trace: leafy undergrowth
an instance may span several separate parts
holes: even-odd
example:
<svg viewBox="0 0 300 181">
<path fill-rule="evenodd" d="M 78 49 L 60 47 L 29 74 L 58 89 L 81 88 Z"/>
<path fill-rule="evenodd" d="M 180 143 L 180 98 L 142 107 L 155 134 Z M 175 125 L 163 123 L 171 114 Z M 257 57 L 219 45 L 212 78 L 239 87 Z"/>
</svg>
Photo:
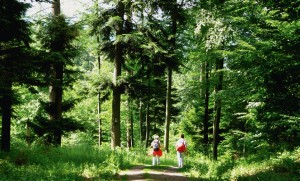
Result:
<svg viewBox="0 0 300 181">
<path fill-rule="evenodd" d="M 42 181 L 63 180 L 67 181 L 72 180 L 113 180 L 117 178 L 121 169 L 131 168 L 131 165 L 143 163 L 145 164 L 151 161 L 151 157 L 147 156 L 147 151 L 143 148 L 136 148 L 129 151 L 125 148 L 117 148 L 114 150 L 110 150 L 110 145 L 103 145 L 100 147 L 95 147 L 88 145 L 54 147 L 48 146 L 34 145 L 29 147 L 24 144 L 12 148 L 9 153 L 3 152 L 0 153 L 0 180 L 11 181 L 19 180 L 18 181 L 44 180 Z"/>
<path fill-rule="evenodd" d="M 151 156 L 147 156 L 146 150 L 141 148 L 137 148 L 129 150 L 117 148 L 112 152 L 108 146 L 102 146 L 101 148 L 88 146 L 66 146 L 61 148 L 41 146 L 34 147 L 24 147 L 12 150 L 10 153 L 1 153 L 0 158 L 0 179 L 7 181 L 18 180 L 22 181 L 41 180 L 45 181 L 52 180 L 113 180 L 117 178 L 120 170 L 129 169 L 133 165 L 151 165 Z M 218 161 L 214 161 L 198 153 L 192 153 L 191 150 L 185 158 L 185 167 L 177 170 L 187 175 L 191 178 L 195 178 L 199 180 L 280 180 L 298 180 L 300 177 L 300 147 L 292 152 L 285 152 L 274 155 L 261 157 L 257 155 L 245 158 L 233 159 L 229 156 L 224 155 L 219 157 Z M 172 166 L 176 167 L 176 153 L 165 153 L 161 158 L 161 166 L 155 166 L 156 171 L 167 166 Z"/>
<path fill-rule="evenodd" d="M 223 156 L 218 159 L 218 161 L 213 161 L 202 155 L 194 156 L 191 158 L 189 158 L 189 162 L 188 166 L 187 171 L 191 176 L 199 178 L 201 180 L 228 180 L 251 181 L 257 180 L 288 181 L 299 180 L 300 176 L 300 148 L 299 148 L 292 152 L 287 152 L 279 153 L 275 155 L 267 156 L 263 156 L 256 155 L 245 158 L 234 159 L 230 157 Z"/>
<path fill-rule="evenodd" d="M 121 150 L 110 151 L 109 147 L 98 148 L 79 146 L 74 146 L 70 147 L 63 147 L 59 148 L 51 147 L 30 147 L 17 150 L 13 150 L 9 153 L 1 153 L 0 160 L 0 174 L 1 180 L 27 180 L 25 181 L 34 180 L 100 180 L 110 180 L 115 177 L 119 171 L 126 163 L 126 153 Z"/>
</svg>

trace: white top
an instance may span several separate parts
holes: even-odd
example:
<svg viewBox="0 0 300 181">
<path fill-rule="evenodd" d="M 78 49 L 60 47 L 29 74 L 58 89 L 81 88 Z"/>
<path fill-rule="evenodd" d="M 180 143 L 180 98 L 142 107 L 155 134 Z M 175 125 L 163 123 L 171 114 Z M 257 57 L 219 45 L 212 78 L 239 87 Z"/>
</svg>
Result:
<svg viewBox="0 0 300 181">
<path fill-rule="evenodd" d="M 185 146 L 186 148 L 187 146 L 187 144 L 185 139 L 181 138 L 176 142 L 176 147 L 179 146 L 182 142 Z"/>
<path fill-rule="evenodd" d="M 151 143 L 151 147 L 153 147 L 155 143 L 158 143 L 160 147 L 160 141 L 158 139 L 154 139 Z"/>
</svg>

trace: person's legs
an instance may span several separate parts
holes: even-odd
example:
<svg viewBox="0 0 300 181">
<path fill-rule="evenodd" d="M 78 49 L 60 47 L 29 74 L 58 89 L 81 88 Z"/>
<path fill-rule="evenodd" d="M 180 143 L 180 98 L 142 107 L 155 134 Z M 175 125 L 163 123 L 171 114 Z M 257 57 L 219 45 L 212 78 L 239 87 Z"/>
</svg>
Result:
<svg viewBox="0 0 300 181">
<path fill-rule="evenodd" d="M 177 152 L 178 163 L 178 167 L 182 168 L 183 167 L 184 157 L 183 153 L 181 152 Z"/>
<path fill-rule="evenodd" d="M 181 154 L 178 150 L 177 152 L 177 156 L 178 162 L 178 167 L 181 167 Z"/>
<path fill-rule="evenodd" d="M 183 167 L 184 163 L 184 155 L 185 154 L 181 153 L 181 167 Z"/>
<path fill-rule="evenodd" d="M 160 163 L 160 157 L 157 155 L 153 155 L 152 162 L 153 167 L 155 165 L 159 165 Z"/>
<path fill-rule="evenodd" d="M 152 166 L 154 166 L 155 165 L 156 157 L 157 156 L 153 155 L 152 162 Z"/>
<path fill-rule="evenodd" d="M 160 157 L 159 156 L 155 157 L 157 158 L 157 165 L 161 164 L 160 163 Z"/>
</svg>

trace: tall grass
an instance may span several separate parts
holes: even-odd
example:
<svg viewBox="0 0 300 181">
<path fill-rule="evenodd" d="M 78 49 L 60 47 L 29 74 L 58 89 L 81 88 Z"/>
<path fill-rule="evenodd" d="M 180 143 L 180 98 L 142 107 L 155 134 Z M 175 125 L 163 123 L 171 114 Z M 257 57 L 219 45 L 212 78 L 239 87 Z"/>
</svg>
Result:
<svg viewBox="0 0 300 181">
<path fill-rule="evenodd" d="M 18 142 L 9 153 L 3 152 L 0 153 L 0 180 L 10 181 L 15 180 L 37 181 L 41 180 L 45 181 L 68 180 L 111 180 L 116 179 L 117 175 L 121 169 L 129 168 L 131 165 L 151 163 L 151 157 L 147 156 L 147 150 L 141 147 L 133 148 L 130 151 L 125 148 L 116 148 L 115 150 L 111 150 L 109 145 L 104 145 L 100 147 L 95 147 L 85 144 L 58 147 L 44 146 L 37 144 L 38 145 L 27 146 L 23 142 Z"/>
<path fill-rule="evenodd" d="M 109 147 L 105 146 L 100 148 L 94 147 L 81 146 L 63 147 L 35 146 L 36 147 L 25 147 L 13 150 L 9 153 L 1 153 L 0 160 L 0 176 L 1 180 L 28 180 L 26 181 L 35 180 L 88 180 L 86 179 L 95 180 L 109 180 L 115 177 L 121 168 L 126 165 L 125 155 L 122 150 L 117 150 L 111 151 Z"/>
<path fill-rule="evenodd" d="M 267 156 L 263 156 L 263 160 L 261 155 L 253 155 L 245 158 L 241 158 L 235 159 L 233 157 L 226 155 L 220 156 L 217 162 L 200 154 L 195 154 L 197 153 L 190 154 L 189 163 L 187 170 L 191 177 L 195 177 L 201 180 L 237 180 L 241 181 L 246 180 L 263 180 L 267 181 L 271 180 L 286 181 L 300 180 L 300 148 L 299 148 L 292 152 L 286 152 L 288 151 Z"/>
<path fill-rule="evenodd" d="M 130 150 L 118 148 L 114 150 L 110 149 L 109 145 L 99 147 L 95 147 L 86 145 L 57 147 L 41 146 L 30 146 L 21 145 L 15 148 L 9 153 L 0 153 L 0 180 L 7 181 L 20 180 L 33 181 L 76 180 L 118 180 L 117 175 L 121 169 L 129 168 L 133 165 L 151 165 L 151 161 L 152 157 L 147 155 L 147 150 L 140 147 L 130 149 Z M 299 180 L 300 176 L 300 147 L 292 152 L 284 152 L 273 155 L 266 156 L 254 155 L 243 158 L 234 158 L 230 155 L 225 154 L 219 157 L 218 161 L 214 161 L 210 158 L 206 157 L 200 153 L 190 150 L 185 157 L 185 168 L 178 170 L 184 172 L 192 178 L 200 180 L 284 180 Z M 168 153 L 164 153 L 161 159 L 161 167 L 168 166 L 177 166 L 175 151 Z"/>
</svg>

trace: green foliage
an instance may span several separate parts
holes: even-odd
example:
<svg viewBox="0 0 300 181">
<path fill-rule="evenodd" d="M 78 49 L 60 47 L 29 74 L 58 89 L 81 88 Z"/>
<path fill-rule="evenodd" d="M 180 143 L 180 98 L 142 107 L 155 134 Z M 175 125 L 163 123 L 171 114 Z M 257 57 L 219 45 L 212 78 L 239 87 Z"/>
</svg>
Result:
<svg viewBox="0 0 300 181">
<path fill-rule="evenodd" d="M 78 27 L 75 26 L 77 25 L 71 25 L 71 24 L 65 17 L 61 15 L 61 16 L 47 18 L 42 21 L 43 20 L 41 20 L 37 22 L 40 26 L 40 30 L 38 34 L 38 39 L 40 40 L 43 47 L 49 50 L 56 51 L 63 51 L 70 50 L 72 47 L 72 42 L 78 35 Z M 59 54 L 55 55 L 55 54 L 52 56 L 60 56 Z M 60 61 L 63 57 L 59 57 Z"/>
<path fill-rule="evenodd" d="M 273 155 L 267 152 L 259 153 L 264 155 L 263 157 L 258 154 L 243 158 L 240 158 L 229 155 L 225 155 L 220 157 L 218 161 L 213 161 L 208 158 L 198 154 L 188 154 L 192 158 L 188 158 L 189 161 L 188 170 L 191 176 L 201 179 L 218 180 L 271 180 L 296 180 L 299 176 L 299 148 L 291 152 L 284 152 Z"/>
<path fill-rule="evenodd" d="M 101 118 L 104 145 L 111 140 L 111 98 L 113 67 L 114 47 L 116 43 L 122 44 L 123 70 L 118 85 L 123 94 L 121 102 L 121 118 L 122 140 L 125 146 L 126 140 L 127 120 L 130 115 L 127 100 L 132 100 L 134 140 L 142 139 L 138 133 L 145 128 L 144 113 L 141 117 L 142 125 L 140 129 L 138 110 L 139 101 L 144 103 L 141 112 L 149 105 L 150 133 L 163 134 L 165 114 L 165 94 L 166 90 L 165 73 L 167 65 L 177 70 L 180 64 L 184 66 L 174 76 L 173 98 L 171 131 L 174 136 L 183 132 L 189 141 L 190 148 L 198 155 L 202 163 L 191 164 L 191 169 L 207 179 L 253 179 L 257 176 L 265 178 L 280 171 L 284 175 L 290 170 L 294 173 L 298 164 L 288 156 L 267 162 L 271 152 L 286 150 L 292 150 L 300 144 L 299 109 L 300 94 L 299 85 L 299 54 L 299 0 L 291 2 L 287 0 L 279 1 L 229 0 L 227 1 L 206 1 L 179 6 L 175 6 L 176 1 L 136 1 L 131 5 L 127 0 L 125 10 L 134 14 L 134 18 L 126 16 L 123 23 L 123 34 L 116 36 L 115 28 L 123 19 L 116 16 L 117 10 L 114 6 L 97 6 L 77 24 L 82 24 L 80 32 L 76 29 L 76 25 L 62 16 L 55 18 L 49 17 L 37 22 L 36 30 L 41 30 L 39 34 L 40 42 L 34 38 L 34 48 L 44 51 L 39 55 L 44 58 L 39 73 L 29 63 L 29 52 L 22 47 L 30 40 L 26 21 L 14 21 L 14 17 L 3 9 L 16 3 L 0 6 L 0 24 L 5 25 L 0 34 L 0 73 L 9 73 L 0 78 L 0 82 L 11 79 L 12 89 L 20 98 L 12 100 L 21 104 L 13 106 L 14 112 L 12 130 L 12 134 L 15 139 L 30 138 L 30 143 L 37 144 L 41 141 L 33 135 L 28 135 L 24 127 L 30 121 L 37 135 L 44 136 L 58 128 L 67 131 L 62 144 L 70 146 L 77 144 L 94 145 L 97 139 L 98 119 Z M 204 105 L 204 97 L 200 94 L 205 91 L 206 82 L 201 82 L 203 63 L 208 63 L 209 86 L 209 127 L 216 116 L 213 109 L 215 98 L 222 98 L 222 114 L 220 126 L 219 148 L 220 162 L 213 162 L 197 153 L 202 152 Z M 48 78 L 43 82 L 43 86 L 49 81 L 49 63 L 59 61 L 66 65 L 66 77 L 64 77 L 64 122 L 60 124 L 48 124 L 48 114 L 52 107 L 48 103 L 48 89 L 44 87 L 19 85 L 28 82 L 37 84 L 44 77 Z M 136 147 L 125 153 L 122 149 L 107 153 L 104 164 L 93 163 L 81 166 L 86 178 L 96 178 L 103 169 L 106 176 L 117 173 L 118 169 L 133 162 L 145 162 L 142 145 L 136 143 Z M 14 164 L 19 165 L 20 173 L 24 171 L 22 166 L 35 161 L 26 151 L 15 155 L 15 160 L 8 163 L 4 170 L 15 169 Z M 217 82 L 216 75 L 220 72 L 224 75 L 223 90 L 216 94 L 213 89 Z M 19 18 L 24 12 L 27 6 L 19 4 L 10 10 Z M 214 71 L 217 58 L 225 59 L 224 70 Z M 98 94 L 100 94 L 101 113 L 97 114 Z M 83 126 L 87 129 L 74 133 L 69 132 Z M 73 57 L 79 53 L 73 48 L 74 44 L 80 49 L 80 56 Z M 0 83 L 0 90 L 5 90 L 11 88 Z M 81 36 L 74 43 L 73 40 L 79 32 Z M 209 138 L 211 142 L 212 127 L 209 128 Z M 77 170 L 71 164 L 64 167 Z M 236 161 L 231 158 L 241 158 L 245 161 Z M 172 32 L 175 24 L 178 32 Z M 6 96 L 0 92 L 0 99 Z M 11 143 L 17 148 L 18 142 Z M 77 75 L 71 74 L 78 70 Z M 175 23 L 172 27 L 172 17 Z"/>
<path fill-rule="evenodd" d="M 28 147 L 23 143 L 19 142 L 19 147 L 14 147 L 10 153 L 1 153 L 0 158 L 0 175 L 3 180 L 84 180 L 88 179 L 97 180 L 115 180 L 121 169 L 129 168 L 133 165 L 142 164 L 151 165 L 151 161 L 152 157 L 147 156 L 147 151 L 141 147 L 133 148 L 129 150 L 118 148 L 112 151 L 109 145 L 104 145 L 97 148 L 83 144 L 70 146 L 64 146 L 60 148 L 33 144 L 35 145 Z M 299 159 L 300 147 L 292 151 L 279 152 L 275 154 L 268 152 L 263 152 L 245 157 L 239 157 L 229 154 L 225 154 L 219 157 L 218 161 L 214 161 L 196 151 L 190 148 L 185 156 L 185 166 L 182 171 L 186 172 L 187 176 L 195 179 L 224 180 L 269 180 L 270 178 L 274 180 L 296 180 L 300 177 L 299 172 L 300 161 Z M 161 165 L 157 169 L 176 165 L 176 156 L 175 149 L 169 153 L 165 153 L 161 159 Z M 264 154 L 263 158 L 260 154 Z"/>
<path fill-rule="evenodd" d="M 124 166 L 123 155 L 124 155 L 123 151 L 110 151 L 108 146 L 105 146 L 99 149 L 97 148 L 82 146 L 64 147 L 60 148 L 39 146 L 33 146 L 31 147 L 23 147 L 22 150 L 16 149 L 11 151 L 11 153 L 1 154 L 0 161 L 0 174 L 2 179 L 7 180 L 74 180 L 97 179 L 109 180 L 115 177 L 116 173 L 118 173 L 119 169 Z"/>
<path fill-rule="evenodd" d="M 18 45 L 18 43 L 25 43 L 27 46 L 30 40 L 29 33 L 29 23 L 23 19 L 22 18 L 25 14 L 26 10 L 31 6 L 27 3 L 21 2 L 14 0 L 9 2 L 7 1 L 1 1 L 0 4 L 0 23 L 2 27 L 0 31 L 0 41 L 1 43 L 6 42 L 10 42 L 12 46 L 13 44 Z M 1 51 L 3 51 L 2 46 L 5 44 L 1 44 Z"/>
<path fill-rule="evenodd" d="M 182 114 L 184 124 L 189 132 L 194 134 L 202 129 L 202 123 L 203 99 L 198 91 L 204 91 L 204 87 L 197 88 L 204 83 L 194 80 L 204 75 L 198 74 L 201 63 L 205 61 L 213 64 L 210 70 L 210 106 L 215 99 L 212 88 L 216 82 L 213 62 L 218 58 L 222 57 L 225 61 L 223 91 L 219 94 L 215 94 L 222 98 L 222 116 L 220 126 L 221 130 L 219 149 L 221 154 L 225 154 L 227 149 L 240 155 L 255 153 L 259 154 L 259 150 L 277 150 L 288 149 L 292 150 L 299 145 L 299 72 L 299 37 L 298 28 L 299 18 L 292 16 L 299 5 L 298 1 L 294 3 L 292 9 L 287 1 L 278 2 L 265 1 L 259 2 L 251 1 L 241 1 L 203 2 L 199 3 L 198 12 L 194 12 L 193 18 L 196 14 L 198 19 L 195 31 L 198 42 L 189 41 L 195 46 L 189 49 L 191 55 L 186 63 L 187 72 L 181 76 L 186 79 L 179 79 L 182 91 L 180 95 L 185 109 Z M 201 140 L 202 134 L 196 141 Z M 198 48 L 197 52 L 192 48 Z"/>
<path fill-rule="evenodd" d="M 14 85 L 27 84 L 25 85 L 41 84 L 40 78 L 37 78 L 39 68 L 37 68 L 40 61 L 37 60 L 36 51 L 29 47 L 29 44 L 31 40 L 30 35 L 30 22 L 24 19 L 25 13 L 30 4 L 12 0 L 14 1 L 1 1 L 0 4 L 0 21 L 1 25 L 0 36 L 0 103 L 0 113 L 2 122 L 1 141 L 1 150 L 5 150 L 9 151 L 10 147 L 10 131 L 11 119 L 13 116 L 12 106 L 20 103 L 17 96 L 17 91 L 13 87 Z"/>
</svg>

